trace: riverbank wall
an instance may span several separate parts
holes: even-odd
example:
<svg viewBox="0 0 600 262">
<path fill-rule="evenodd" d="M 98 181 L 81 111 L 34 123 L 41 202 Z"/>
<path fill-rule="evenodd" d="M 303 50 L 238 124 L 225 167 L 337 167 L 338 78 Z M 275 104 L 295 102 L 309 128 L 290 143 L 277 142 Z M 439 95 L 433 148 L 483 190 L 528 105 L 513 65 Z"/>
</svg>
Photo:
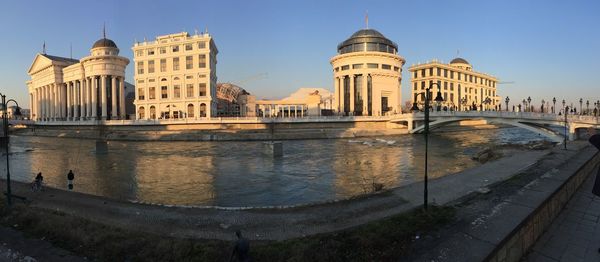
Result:
<svg viewBox="0 0 600 262">
<path fill-rule="evenodd" d="M 31 125 L 26 128 L 15 129 L 15 134 L 27 136 L 62 137 L 72 138 L 138 141 L 238 141 L 271 140 L 320 139 L 369 137 L 405 134 L 409 133 L 405 125 L 391 123 L 384 118 L 359 119 L 347 118 L 332 118 L 330 119 L 275 119 L 215 119 L 204 121 L 189 122 L 185 121 L 114 121 L 104 122 L 90 121 L 81 123 L 75 122 L 54 122 Z"/>
</svg>

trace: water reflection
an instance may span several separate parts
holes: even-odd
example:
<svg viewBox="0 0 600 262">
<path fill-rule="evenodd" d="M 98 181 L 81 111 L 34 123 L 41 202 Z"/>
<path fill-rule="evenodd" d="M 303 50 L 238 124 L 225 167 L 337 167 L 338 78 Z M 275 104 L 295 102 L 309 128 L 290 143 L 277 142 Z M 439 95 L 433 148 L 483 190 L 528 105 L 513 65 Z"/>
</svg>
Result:
<svg viewBox="0 0 600 262">
<path fill-rule="evenodd" d="M 424 143 L 421 135 L 406 135 L 377 138 L 284 141 L 284 157 L 275 159 L 264 154 L 262 142 L 129 142 L 109 141 L 109 154 L 97 155 L 93 153 L 95 141 L 63 138 L 28 137 L 12 137 L 11 142 L 11 174 L 14 179 L 25 182 L 32 181 L 36 172 L 43 172 L 47 185 L 58 188 L 66 189 L 66 173 L 72 168 L 75 174 L 75 191 L 84 192 L 119 199 L 168 204 L 188 205 L 251 206 L 286 205 L 317 202 L 349 197 L 371 192 L 375 183 L 389 188 L 421 180 L 423 173 Z M 430 135 L 429 176 L 436 177 L 457 172 L 478 164 L 469 157 L 483 148 L 492 144 L 510 143 L 543 139 L 534 133 L 516 128 L 502 128 L 453 132 L 440 132 Z"/>
</svg>

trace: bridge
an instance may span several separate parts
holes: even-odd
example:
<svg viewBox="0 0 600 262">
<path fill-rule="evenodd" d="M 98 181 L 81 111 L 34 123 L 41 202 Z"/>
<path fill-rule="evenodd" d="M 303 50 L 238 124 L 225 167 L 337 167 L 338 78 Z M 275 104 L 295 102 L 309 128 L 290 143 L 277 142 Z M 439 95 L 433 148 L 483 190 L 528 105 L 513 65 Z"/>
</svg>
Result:
<svg viewBox="0 0 600 262">
<path fill-rule="evenodd" d="M 489 123 L 496 124 L 504 124 L 526 129 L 547 137 L 556 142 L 561 142 L 565 139 L 562 134 L 552 129 L 551 126 L 567 126 L 569 140 L 577 139 L 578 133 L 581 129 L 593 128 L 600 129 L 600 123 L 599 118 L 594 116 L 574 115 L 567 115 L 566 121 L 564 115 L 549 114 L 545 113 L 523 112 L 491 111 L 455 111 L 453 112 L 443 111 L 437 112 L 430 112 L 430 129 L 438 128 L 453 123 L 466 120 L 484 120 Z M 410 133 L 421 133 L 424 129 L 424 113 L 419 112 L 408 114 L 399 114 L 390 116 L 390 122 L 406 125 Z"/>
</svg>

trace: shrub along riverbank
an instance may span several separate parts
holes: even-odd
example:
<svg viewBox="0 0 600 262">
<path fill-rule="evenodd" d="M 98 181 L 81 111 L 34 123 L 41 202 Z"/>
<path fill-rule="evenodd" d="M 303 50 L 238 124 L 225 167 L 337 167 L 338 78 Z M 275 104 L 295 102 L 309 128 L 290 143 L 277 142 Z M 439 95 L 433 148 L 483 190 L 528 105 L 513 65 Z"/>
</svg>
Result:
<svg viewBox="0 0 600 262">
<path fill-rule="evenodd" d="M 96 223 L 60 212 L 30 207 L 25 203 L 16 202 L 10 211 L 5 206 L 6 202 L 5 198 L 0 198 L 0 226 L 11 227 L 24 232 L 28 238 L 44 239 L 57 246 L 89 259 L 105 261 L 228 261 L 234 243 L 220 240 L 182 239 L 128 230 Z M 251 255 L 255 261 L 384 261 L 397 260 L 409 252 L 416 235 L 427 234 L 454 220 L 455 210 L 451 207 L 432 207 L 426 212 L 420 209 L 356 227 L 347 230 L 283 241 L 251 241 Z"/>
</svg>

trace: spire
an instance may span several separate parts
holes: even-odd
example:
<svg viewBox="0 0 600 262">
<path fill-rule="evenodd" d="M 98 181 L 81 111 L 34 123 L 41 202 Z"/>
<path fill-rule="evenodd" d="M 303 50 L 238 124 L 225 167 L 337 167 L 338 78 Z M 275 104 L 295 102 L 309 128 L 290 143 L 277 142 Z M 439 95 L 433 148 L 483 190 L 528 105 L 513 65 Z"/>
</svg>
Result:
<svg viewBox="0 0 600 262">
<path fill-rule="evenodd" d="M 459 57 L 459 49 L 457 49 L 456 52 L 456 57 Z"/>
<path fill-rule="evenodd" d="M 103 28 L 103 38 L 106 39 L 105 22 L 104 21 Z"/>
<path fill-rule="evenodd" d="M 46 44 L 44 40 L 43 44 L 43 48 L 42 53 L 45 54 L 46 54 Z"/>
<path fill-rule="evenodd" d="M 70 43 L 70 58 L 72 59 L 73 58 L 72 53 L 72 43 Z"/>
<path fill-rule="evenodd" d="M 369 29 L 368 16 L 368 11 L 367 9 L 365 17 L 366 29 Z"/>
</svg>

